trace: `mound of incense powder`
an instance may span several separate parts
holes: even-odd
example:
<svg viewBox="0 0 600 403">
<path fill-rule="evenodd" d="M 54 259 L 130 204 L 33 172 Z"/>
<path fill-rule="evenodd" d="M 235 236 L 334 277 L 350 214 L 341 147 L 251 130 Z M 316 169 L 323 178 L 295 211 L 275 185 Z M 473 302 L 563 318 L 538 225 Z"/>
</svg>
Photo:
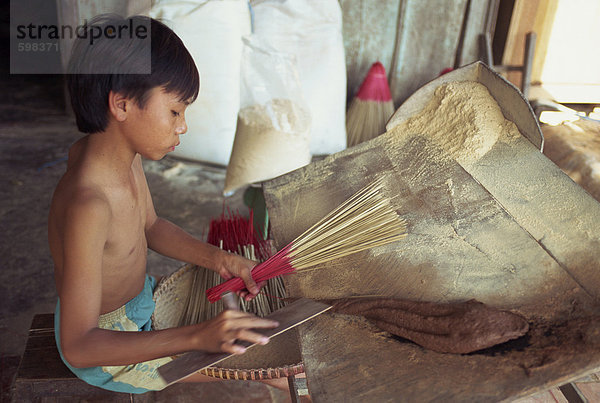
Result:
<svg viewBox="0 0 600 403">
<path fill-rule="evenodd" d="M 435 90 L 431 99 L 422 111 L 396 126 L 392 131 L 408 134 L 420 134 L 425 136 L 458 161 L 464 168 L 473 164 L 489 151 L 497 141 L 509 142 L 521 135 L 515 124 L 505 118 L 499 105 L 483 84 L 472 81 L 457 81 L 441 85 Z"/>
<path fill-rule="evenodd" d="M 224 193 L 228 194 L 245 185 L 270 179 L 308 164 L 312 160 L 309 147 L 311 122 L 309 112 L 290 100 L 286 99 L 273 99 L 263 105 L 257 104 L 244 108 L 239 112 L 236 133 L 231 155 L 226 174 Z"/>
</svg>

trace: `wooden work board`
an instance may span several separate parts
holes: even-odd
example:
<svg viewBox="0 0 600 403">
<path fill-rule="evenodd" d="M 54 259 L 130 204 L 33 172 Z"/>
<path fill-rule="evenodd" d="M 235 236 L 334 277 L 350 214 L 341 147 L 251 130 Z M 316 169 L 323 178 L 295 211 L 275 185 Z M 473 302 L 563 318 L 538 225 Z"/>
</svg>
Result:
<svg viewBox="0 0 600 403">
<path fill-rule="evenodd" d="M 364 295 L 376 295 L 437 302 L 459 301 L 474 298 L 492 306 L 514 310 L 526 316 L 531 323 L 562 323 L 575 315 L 592 315 L 597 312 L 597 296 L 579 284 L 577 280 L 540 240 L 532 235 L 492 193 L 454 160 L 419 136 L 389 133 L 263 184 L 274 239 L 279 247 L 284 246 L 356 191 L 382 174 L 385 178 L 385 189 L 398 213 L 408 221 L 408 235 L 404 240 L 340 259 L 304 273 L 286 276 L 285 281 L 290 296 L 328 299 Z M 299 328 L 301 350 L 311 396 L 315 402 L 345 401 L 498 401 L 526 395 L 564 383 L 597 369 L 600 364 L 600 330 L 591 325 L 582 327 L 585 341 L 580 349 L 581 338 L 567 337 L 554 355 L 548 356 L 546 340 L 526 340 L 508 352 L 489 351 L 467 355 L 442 354 L 426 350 L 410 342 L 393 338 L 357 317 L 327 313 Z M 498 145 L 496 152 L 514 152 L 522 147 L 518 142 L 513 145 Z M 545 160 L 535 158 L 528 168 L 544 169 Z M 518 205 L 518 197 L 503 189 L 504 195 Z M 519 168 L 507 165 L 505 172 Z"/>
</svg>

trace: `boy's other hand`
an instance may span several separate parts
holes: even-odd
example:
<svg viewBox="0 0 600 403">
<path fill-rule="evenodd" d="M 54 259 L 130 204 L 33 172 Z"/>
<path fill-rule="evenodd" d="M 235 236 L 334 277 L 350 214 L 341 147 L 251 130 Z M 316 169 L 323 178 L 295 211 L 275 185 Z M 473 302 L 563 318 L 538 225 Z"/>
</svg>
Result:
<svg viewBox="0 0 600 403">
<path fill-rule="evenodd" d="M 195 326 L 202 328 L 202 335 L 198 339 L 197 345 L 198 349 L 213 352 L 224 352 L 232 354 L 242 354 L 247 350 L 243 346 L 236 344 L 236 340 L 242 340 L 263 345 L 268 343 L 269 338 L 251 330 L 259 328 L 274 328 L 278 326 L 278 322 L 266 319 L 259 318 L 251 314 L 232 310 L 226 310 L 214 318 Z"/>
<path fill-rule="evenodd" d="M 246 300 L 249 300 L 253 298 L 259 293 L 260 288 L 266 283 L 262 282 L 258 284 L 252 279 L 251 272 L 253 268 L 257 263 L 253 261 L 237 255 L 223 251 L 217 271 L 220 276 L 227 280 L 233 277 L 239 277 L 244 281 L 247 291 L 242 291 L 237 294 Z"/>
</svg>

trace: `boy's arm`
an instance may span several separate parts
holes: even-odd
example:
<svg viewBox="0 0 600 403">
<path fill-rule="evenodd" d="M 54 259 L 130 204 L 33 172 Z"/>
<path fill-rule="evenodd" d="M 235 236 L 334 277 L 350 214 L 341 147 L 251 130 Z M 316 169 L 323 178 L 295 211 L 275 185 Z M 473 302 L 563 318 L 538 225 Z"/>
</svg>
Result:
<svg viewBox="0 0 600 403">
<path fill-rule="evenodd" d="M 90 330 L 98 326 L 98 319 L 101 309 L 102 287 L 102 260 L 110 219 L 110 209 L 108 203 L 100 197 L 89 194 L 76 197 L 66 209 L 64 228 L 62 273 L 58 279 L 57 286 L 60 302 L 60 344 L 67 361 L 77 364 L 80 360 L 79 353 L 84 354 L 89 350 L 83 341 Z"/>
<path fill-rule="evenodd" d="M 243 257 L 226 252 L 215 246 L 208 244 L 197 239 L 173 223 L 157 216 L 155 211 L 150 193 L 146 184 L 147 211 L 145 232 L 148 245 L 151 249 L 161 254 L 178 260 L 195 264 L 215 271 L 225 278 L 240 277 L 244 282 L 249 292 L 253 295 L 259 294 L 259 287 L 252 278 L 251 270 L 257 263 Z"/>
<path fill-rule="evenodd" d="M 101 312 L 102 284 L 102 257 L 111 215 L 108 203 L 100 197 L 88 196 L 75 199 L 66 213 L 64 240 L 64 265 L 58 286 L 60 301 L 60 341 L 63 354 L 66 360 L 75 367 L 87 367 L 103 365 L 124 365 L 140 362 L 193 350 L 222 351 L 237 353 L 243 352 L 240 347 L 233 344 L 235 339 L 242 339 L 257 343 L 263 344 L 267 341 L 260 335 L 249 329 L 260 327 L 274 327 L 276 323 L 254 317 L 240 312 L 226 311 L 213 320 L 197 325 L 152 332 L 123 332 L 107 330 L 98 328 L 98 319 Z"/>
<path fill-rule="evenodd" d="M 256 263 L 248 259 L 229 253 L 211 245 L 198 240 L 176 225 L 164 219 L 156 217 L 146 229 L 146 236 L 149 248 L 163 255 L 179 260 L 192 263 L 215 271 L 224 278 L 241 277 L 251 294 L 256 295 L 259 291 L 259 287 L 251 276 L 251 271 Z"/>
</svg>

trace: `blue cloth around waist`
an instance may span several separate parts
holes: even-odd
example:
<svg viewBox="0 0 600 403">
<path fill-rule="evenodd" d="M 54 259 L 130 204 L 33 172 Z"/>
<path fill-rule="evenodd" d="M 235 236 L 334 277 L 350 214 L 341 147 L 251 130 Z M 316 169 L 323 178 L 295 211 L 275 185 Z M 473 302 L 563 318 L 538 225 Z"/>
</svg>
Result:
<svg viewBox="0 0 600 403">
<path fill-rule="evenodd" d="M 60 300 L 56 303 L 55 316 L 55 339 L 62 360 L 77 377 L 92 385 L 113 391 L 129 393 L 144 393 L 150 390 L 160 390 L 166 386 L 156 371 L 159 366 L 171 360 L 171 358 L 166 358 L 135 364 L 123 366 L 112 366 L 81 368 L 76 368 L 70 365 L 64 358 L 60 345 Z M 150 331 L 152 324 L 152 315 L 156 306 L 153 300 L 153 292 L 156 286 L 156 279 L 150 275 L 146 275 L 144 287 L 142 291 L 123 306 L 111 312 L 100 316 L 98 326 L 104 329 L 119 331 Z"/>
</svg>

